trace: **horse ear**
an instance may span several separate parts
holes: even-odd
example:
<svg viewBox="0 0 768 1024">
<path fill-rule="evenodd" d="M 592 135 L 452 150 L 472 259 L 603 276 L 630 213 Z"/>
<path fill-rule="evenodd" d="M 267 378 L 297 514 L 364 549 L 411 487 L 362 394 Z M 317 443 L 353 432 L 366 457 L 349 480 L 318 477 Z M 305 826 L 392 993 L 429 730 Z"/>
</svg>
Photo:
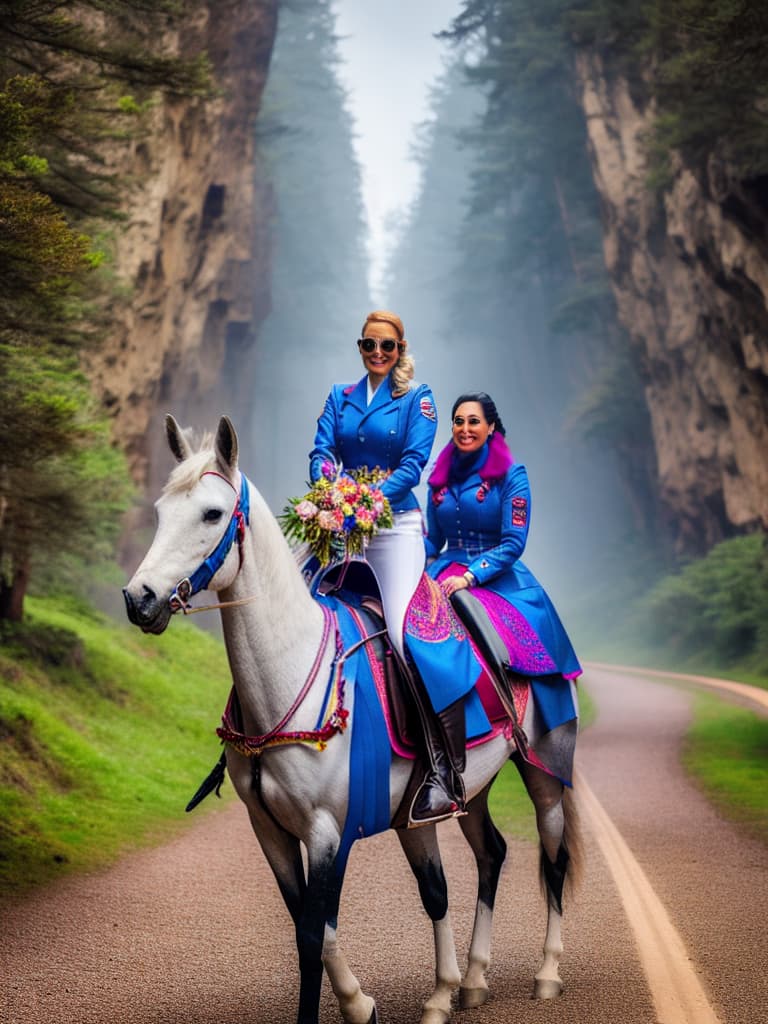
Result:
<svg viewBox="0 0 768 1024">
<path fill-rule="evenodd" d="M 215 447 L 218 458 L 225 468 L 233 472 L 237 469 L 238 457 L 238 439 L 234 428 L 228 416 L 221 416 L 216 435 Z"/>
<path fill-rule="evenodd" d="M 182 462 L 192 454 L 191 448 L 182 430 L 176 420 L 171 414 L 167 414 L 165 418 L 165 426 L 167 439 L 172 453 L 178 462 Z"/>
</svg>

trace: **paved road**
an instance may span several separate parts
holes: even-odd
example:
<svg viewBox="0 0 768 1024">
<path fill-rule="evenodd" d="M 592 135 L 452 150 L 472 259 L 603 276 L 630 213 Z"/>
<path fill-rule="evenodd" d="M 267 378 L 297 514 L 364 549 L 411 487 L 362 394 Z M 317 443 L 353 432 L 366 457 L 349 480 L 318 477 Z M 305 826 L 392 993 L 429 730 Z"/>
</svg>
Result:
<svg viewBox="0 0 768 1024">
<path fill-rule="evenodd" d="M 614 670 L 590 669 L 586 682 L 599 707 L 598 720 L 580 737 L 579 761 L 587 861 L 584 884 L 566 909 L 562 971 L 567 991 L 557 1002 L 542 1004 L 529 999 L 544 932 L 543 904 L 538 889 L 536 849 L 512 841 L 500 888 L 490 980 L 494 998 L 483 1009 L 455 1013 L 455 1021 L 578 1024 L 705 1024 L 761 1024 L 768 1019 L 768 851 L 719 818 L 680 771 L 676 753 L 691 710 L 689 693 Z M 13 1024 L 282 1024 L 293 1021 L 297 981 L 291 924 L 239 805 L 235 802 L 202 816 L 182 836 L 161 848 L 132 855 L 104 873 L 66 881 L 0 908 L 0 1022 Z M 351 965 L 378 1003 L 382 1024 L 416 1022 L 433 973 L 431 929 L 395 837 L 390 833 L 356 844 L 351 857 L 340 922 Z M 475 884 L 472 863 L 455 822 L 440 826 L 461 961 L 471 926 Z M 322 1002 L 322 1024 L 340 1020 L 327 987 Z M 679 995 L 678 987 L 692 984 L 697 992 Z"/>
</svg>

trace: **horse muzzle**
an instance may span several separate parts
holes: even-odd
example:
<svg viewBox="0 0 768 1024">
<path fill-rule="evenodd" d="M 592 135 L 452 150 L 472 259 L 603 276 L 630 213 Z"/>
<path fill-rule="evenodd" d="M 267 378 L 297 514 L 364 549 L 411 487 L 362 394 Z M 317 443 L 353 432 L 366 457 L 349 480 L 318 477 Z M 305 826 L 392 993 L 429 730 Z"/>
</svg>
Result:
<svg viewBox="0 0 768 1024">
<path fill-rule="evenodd" d="M 159 599 L 155 593 L 147 586 L 143 584 L 140 597 L 135 597 L 127 587 L 122 590 L 126 606 L 127 615 L 131 623 L 137 626 L 145 633 L 160 634 L 166 629 L 171 616 L 171 609 L 167 600 Z"/>
</svg>

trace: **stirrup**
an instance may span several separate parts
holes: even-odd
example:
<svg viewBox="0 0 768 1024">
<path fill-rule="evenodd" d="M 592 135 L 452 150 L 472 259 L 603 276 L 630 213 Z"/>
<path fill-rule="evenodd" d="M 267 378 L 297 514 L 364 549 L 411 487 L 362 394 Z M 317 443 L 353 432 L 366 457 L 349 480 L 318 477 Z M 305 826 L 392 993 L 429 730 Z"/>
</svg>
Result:
<svg viewBox="0 0 768 1024">
<path fill-rule="evenodd" d="M 414 828 L 429 824 L 433 824 L 463 816 L 467 814 L 463 799 L 452 794 L 448 791 L 439 774 L 434 770 L 429 772 L 416 792 L 409 808 L 408 815 L 407 828 Z M 446 798 L 441 807 L 439 804 L 428 816 L 414 817 L 414 808 L 418 801 L 428 790 L 436 791 Z M 461 780 L 462 796 L 463 794 L 463 780 Z"/>
</svg>

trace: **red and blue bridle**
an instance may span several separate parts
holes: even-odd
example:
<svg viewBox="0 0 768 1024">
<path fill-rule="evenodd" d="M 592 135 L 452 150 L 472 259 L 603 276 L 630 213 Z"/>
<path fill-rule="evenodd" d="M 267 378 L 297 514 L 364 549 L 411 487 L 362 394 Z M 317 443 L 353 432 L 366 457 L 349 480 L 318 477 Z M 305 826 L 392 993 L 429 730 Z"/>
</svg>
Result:
<svg viewBox="0 0 768 1024">
<path fill-rule="evenodd" d="M 190 576 L 183 579 L 176 585 L 169 598 L 169 603 L 172 613 L 182 610 L 187 611 L 189 599 L 198 592 L 207 588 L 213 577 L 222 566 L 233 545 L 237 541 L 241 566 L 243 557 L 242 546 L 249 520 L 250 507 L 248 482 L 245 475 L 241 473 L 241 485 L 227 529 L 214 549 Z M 201 476 L 212 475 L 220 477 L 236 490 L 229 479 L 222 474 L 214 471 L 208 471 Z"/>
</svg>

